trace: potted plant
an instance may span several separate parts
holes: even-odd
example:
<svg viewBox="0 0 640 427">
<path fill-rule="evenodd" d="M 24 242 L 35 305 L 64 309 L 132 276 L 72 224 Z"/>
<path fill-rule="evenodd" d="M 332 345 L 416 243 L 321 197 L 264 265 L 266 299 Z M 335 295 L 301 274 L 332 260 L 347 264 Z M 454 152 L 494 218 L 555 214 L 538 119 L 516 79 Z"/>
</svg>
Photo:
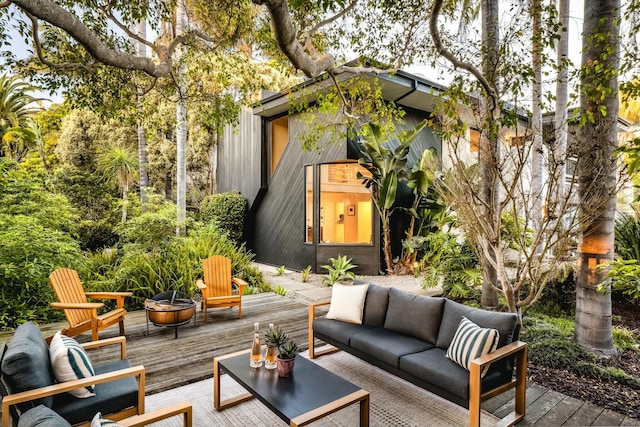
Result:
<svg viewBox="0 0 640 427">
<path fill-rule="evenodd" d="M 269 329 L 265 333 L 265 342 L 267 346 L 267 350 L 265 358 L 265 367 L 268 369 L 275 369 L 277 364 L 276 359 L 279 347 L 288 341 L 288 336 L 276 325 L 270 324 Z"/>
<path fill-rule="evenodd" d="M 280 377 L 289 377 L 293 374 L 293 370 L 296 356 L 299 351 L 297 344 L 293 341 L 288 339 L 286 342 L 279 347 L 279 353 L 277 356 L 277 363 L 278 373 Z"/>
</svg>

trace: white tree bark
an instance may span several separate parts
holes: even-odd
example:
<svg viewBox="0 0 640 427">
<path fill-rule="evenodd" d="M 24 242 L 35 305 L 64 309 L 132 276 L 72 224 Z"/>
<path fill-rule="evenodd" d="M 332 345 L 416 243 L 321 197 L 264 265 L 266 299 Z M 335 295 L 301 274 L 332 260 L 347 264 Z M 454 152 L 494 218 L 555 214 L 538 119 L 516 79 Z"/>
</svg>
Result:
<svg viewBox="0 0 640 427">
<path fill-rule="evenodd" d="M 559 34 L 559 39 L 557 45 L 557 64 L 558 70 L 556 88 L 556 98 L 554 122 L 555 136 L 555 142 L 553 146 L 553 162 L 554 168 L 553 175 L 556 182 L 556 188 L 557 200 L 563 200 L 566 192 L 566 163 L 567 141 L 568 132 L 567 128 L 568 86 L 568 59 L 569 49 L 568 45 L 569 39 L 569 18 L 570 0 L 559 0 L 558 5 L 558 12 L 560 24 L 562 28 Z"/>
<path fill-rule="evenodd" d="M 532 89 L 532 117 L 531 121 L 533 142 L 532 146 L 531 155 L 532 159 L 531 164 L 532 173 L 531 186 L 531 202 L 532 222 L 536 231 L 542 230 L 543 210 L 542 202 L 543 198 L 543 189 L 544 181 L 543 177 L 544 161 L 544 154 L 542 144 L 542 57 L 542 31 L 541 14 L 542 4 L 541 0 L 532 0 L 532 14 L 533 19 L 532 38 L 532 63 L 534 75 Z M 536 253 L 540 253 L 542 249 L 540 245 L 536 248 Z"/>
<path fill-rule="evenodd" d="M 146 143 L 146 135 L 144 126 L 141 119 L 143 108 L 143 96 L 140 89 L 138 89 L 137 103 L 138 109 L 137 127 L 138 149 L 139 172 L 140 196 L 141 202 L 145 203 L 147 198 L 146 195 L 147 188 L 149 184 L 147 166 L 148 165 Z M 139 24 L 138 29 L 138 33 L 141 39 L 146 39 L 146 20 L 142 20 Z M 138 42 L 138 56 L 142 57 L 146 57 L 147 53 L 146 45 L 142 42 Z"/>
<path fill-rule="evenodd" d="M 177 220 L 176 233 L 184 236 L 186 224 L 186 155 L 187 133 L 187 112 L 186 89 L 186 65 L 181 59 L 182 48 L 180 48 L 178 58 L 180 62 L 176 78 L 178 82 L 177 94 L 178 98 L 176 109 L 176 115 L 177 175 L 177 194 L 176 198 L 177 210 Z M 176 34 L 179 36 L 184 35 L 186 22 L 186 9 L 185 0 L 178 0 L 177 4 L 176 19 Z"/>
</svg>

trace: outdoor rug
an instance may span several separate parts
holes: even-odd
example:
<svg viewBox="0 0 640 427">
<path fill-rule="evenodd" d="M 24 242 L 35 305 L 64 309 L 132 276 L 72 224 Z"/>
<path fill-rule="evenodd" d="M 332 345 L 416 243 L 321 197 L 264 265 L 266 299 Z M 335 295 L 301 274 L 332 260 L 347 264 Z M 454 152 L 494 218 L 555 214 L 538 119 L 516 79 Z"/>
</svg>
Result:
<svg viewBox="0 0 640 427">
<path fill-rule="evenodd" d="M 370 425 L 374 427 L 402 426 L 439 427 L 468 425 L 468 411 L 461 407 L 363 361 L 345 352 L 338 352 L 313 360 L 319 365 L 370 392 Z M 149 411 L 184 400 L 189 400 L 193 406 L 193 426 L 198 427 L 221 426 L 284 426 L 288 425 L 255 398 L 251 400 L 218 412 L 213 409 L 213 379 L 208 379 L 146 397 L 146 410 Z M 359 404 L 354 404 L 313 423 L 314 426 L 346 427 L 359 425 Z M 244 392 L 243 388 L 226 374 L 221 377 L 222 399 Z M 154 426 L 182 426 L 182 419 L 176 417 L 154 424 Z M 495 417 L 483 411 L 481 422 L 482 426 L 490 426 L 499 420 Z"/>
</svg>

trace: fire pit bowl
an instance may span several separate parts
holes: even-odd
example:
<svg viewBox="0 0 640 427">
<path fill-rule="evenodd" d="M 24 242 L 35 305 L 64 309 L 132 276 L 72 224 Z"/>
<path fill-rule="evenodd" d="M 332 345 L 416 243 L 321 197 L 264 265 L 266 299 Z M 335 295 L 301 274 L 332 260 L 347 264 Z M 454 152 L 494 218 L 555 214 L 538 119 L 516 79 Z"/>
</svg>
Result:
<svg viewBox="0 0 640 427">
<path fill-rule="evenodd" d="M 196 302 L 189 298 L 188 295 L 178 291 L 169 291 L 160 293 L 145 301 L 145 309 L 147 313 L 147 320 L 151 322 L 156 326 L 167 326 L 176 328 L 176 339 L 177 337 L 177 327 L 189 323 L 196 310 Z"/>
</svg>

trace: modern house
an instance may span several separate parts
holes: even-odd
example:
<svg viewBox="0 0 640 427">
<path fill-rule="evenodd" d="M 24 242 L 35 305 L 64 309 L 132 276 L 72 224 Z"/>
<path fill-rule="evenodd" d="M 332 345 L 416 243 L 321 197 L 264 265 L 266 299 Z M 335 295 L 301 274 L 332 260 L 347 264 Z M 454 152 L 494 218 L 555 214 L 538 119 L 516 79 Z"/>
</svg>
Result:
<svg viewBox="0 0 640 427">
<path fill-rule="evenodd" d="M 292 103 L 301 97 L 311 103 L 332 86 L 332 80 L 321 77 L 268 97 L 242 114 L 238 128 L 226 128 L 218 147 L 217 187 L 219 192 L 238 190 L 248 202 L 248 217 L 245 232 L 247 243 L 259 262 L 300 270 L 310 265 L 314 272 L 323 272 L 322 267 L 339 255 L 347 255 L 357 267 L 356 274 L 375 275 L 384 270 L 381 248 L 381 228 L 379 216 L 369 192 L 356 177 L 359 158 L 363 157 L 356 141 L 347 140 L 330 143 L 328 134 L 320 137 L 320 150 L 303 151 L 301 142 L 310 129 L 307 119 L 300 113 L 290 113 Z M 392 75 L 355 75 L 343 72 L 339 79 L 376 79 L 385 100 L 395 103 L 406 111 L 402 127 L 409 129 L 430 116 L 444 88 L 421 77 L 400 71 Z M 433 147 L 441 154 L 443 145 L 432 129 L 426 127 L 413 143 L 408 159 L 409 168 L 416 161 L 425 149 Z M 393 248 L 394 256 L 399 256 L 404 229 L 402 215 L 395 215 Z M 327 120 L 319 114 L 313 120 Z"/>
</svg>

